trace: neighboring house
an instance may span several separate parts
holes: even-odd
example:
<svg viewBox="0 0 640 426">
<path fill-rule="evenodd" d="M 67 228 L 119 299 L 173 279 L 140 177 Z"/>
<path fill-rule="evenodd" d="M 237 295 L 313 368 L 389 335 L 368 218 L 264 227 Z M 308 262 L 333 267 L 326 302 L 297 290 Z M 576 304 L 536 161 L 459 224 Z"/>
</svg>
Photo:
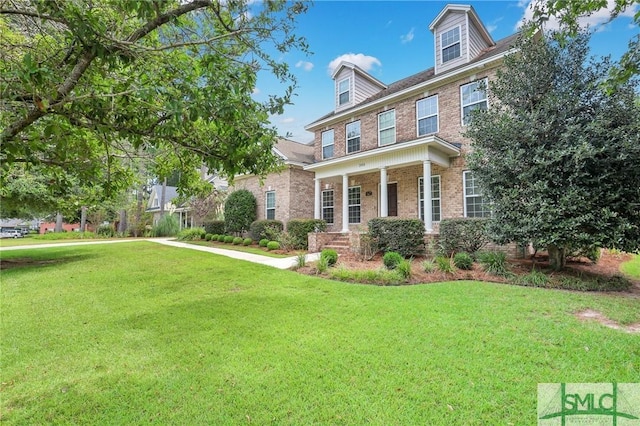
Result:
<svg viewBox="0 0 640 426">
<path fill-rule="evenodd" d="M 55 222 L 44 222 L 39 224 L 39 234 L 44 234 L 52 232 L 55 232 L 56 224 Z M 80 223 L 63 223 L 62 226 L 63 232 L 80 232 Z"/>
<path fill-rule="evenodd" d="M 242 175 L 235 177 L 231 191 L 245 189 L 254 194 L 257 202 L 257 219 L 277 219 L 285 224 L 291 219 L 298 218 L 312 218 L 314 213 L 312 201 L 310 197 L 314 188 L 314 172 L 305 171 L 304 167 L 314 162 L 314 147 L 282 138 L 279 138 L 274 145 L 273 153 L 281 159 L 283 164 L 283 169 L 276 173 L 269 174 L 262 182 L 258 176 L 252 175 Z"/>
<path fill-rule="evenodd" d="M 447 5 L 429 26 L 435 37 L 435 67 L 388 85 L 382 83 L 357 66 L 347 62 L 341 63 L 333 72 L 335 109 L 307 126 L 307 130 L 314 132 L 314 162 L 305 166 L 304 170 L 315 174 L 315 186 L 304 193 L 312 204 L 314 217 L 326 219 L 330 231 L 346 233 L 360 229 L 372 218 L 393 216 L 423 219 L 427 235 L 437 233 L 439 221 L 445 218 L 490 216 L 490 208 L 476 185 L 473 175 L 466 169 L 464 157 L 470 148 L 470 141 L 463 136 L 470 110 L 490 108 L 484 88 L 512 47 L 516 34 L 495 43 L 471 5 Z"/>
<path fill-rule="evenodd" d="M 176 205 L 177 199 L 178 197 L 177 188 L 172 186 L 165 186 L 165 198 L 164 213 L 168 213 L 177 214 L 179 221 L 180 229 L 187 228 L 191 228 L 193 225 L 193 219 L 190 214 L 188 205 L 187 207 L 184 203 Z M 156 225 L 161 217 L 161 210 L 162 191 L 163 185 L 154 185 L 152 188 L 146 211 L 153 214 L 153 225 Z"/>
</svg>

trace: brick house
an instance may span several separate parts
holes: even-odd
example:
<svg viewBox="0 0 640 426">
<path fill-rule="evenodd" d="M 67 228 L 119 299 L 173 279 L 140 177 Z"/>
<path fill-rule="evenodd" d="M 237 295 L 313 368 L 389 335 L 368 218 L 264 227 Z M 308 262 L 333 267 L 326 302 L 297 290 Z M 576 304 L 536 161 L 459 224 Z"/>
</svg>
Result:
<svg viewBox="0 0 640 426">
<path fill-rule="evenodd" d="M 329 231 L 347 233 L 363 229 L 371 218 L 392 216 L 423 219 L 426 234 L 437 234 L 440 220 L 445 218 L 489 216 L 489 207 L 476 185 L 472 174 L 465 167 L 465 154 L 470 150 L 470 141 L 463 136 L 470 111 L 477 108 L 489 108 L 488 99 L 484 88 L 511 49 L 516 35 L 495 42 L 471 5 L 447 5 L 429 25 L 435 40 L 435 67 L 388 85 L 379 81 L 357 66 L 344 61 L 333 71 L 335 109 L 307 126 L 307 130 L 314 132 L 314 161 L 303 169 L 316 175 L 313 185 L 306 194 L 313 194 L 313 217 L 326 219 Z"/>
<path fill-rule="evenodd" d="M 240 175 L 235 177 L 231 192 L 236 190 L 243 189 L 249 190 L 255 196 L 257 203 L 257 219 L 277 219 L 285 224 L 291 219 L 298 218 L 313 218 L 313 203 L 310 196 L 313 192 L 314 186 L 314 172 L 304 170 L 305 166 L 312 164 L 314 160 L 314 146 L 303 144 L 279 137 L 273 148 L 273 153 L 282 160 L 283 167 L 281 171 L 269 174 L 262 182 L 258 176 L 252 175 Z"/>
</svg>

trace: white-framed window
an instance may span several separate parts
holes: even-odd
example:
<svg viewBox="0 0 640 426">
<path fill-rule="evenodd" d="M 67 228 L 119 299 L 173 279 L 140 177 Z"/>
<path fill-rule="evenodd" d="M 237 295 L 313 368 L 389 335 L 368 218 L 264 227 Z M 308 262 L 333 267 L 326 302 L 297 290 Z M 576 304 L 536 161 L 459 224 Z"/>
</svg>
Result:
<svg viewBox="0 0 640 426">
<path fill-rule="evenodd" d="M 432 203 L 431 201 L 432 213 L 432 221 L 437 222 L 441 221 L 441 196 L 440 175 L 431 175 L 431 195 Z M 420 219 L 424 221 L 424 181 L 423 177 L 418 177 L 418 191 L 419 215 Z"/>
<path fill-rule="evenodd" d="M 361 222 L 361 186 L 348 187 L 348 218 L 349 224 L 357 224 Z"/>
<path fill-rule="evenodd" d="M 322 132 L 322 159 L 332 158 L 334 154 L 334 129 Z"/>
<path fill-rule="evenodd" d="M 486 110 L 488 107 L 487 95 L 486 90 L 488 79 L 483 79 L 467 84 L 461 86 L 461 101 L 462 123 L 463 125 L 467 125 L 470 119 L 471 110 L 479 109 Z"/>
<path fill-rule="evenodd" d="M 395 110 L 391 110 L 378 114 L 378 138 L 379 146 L 383 146 L 393 144 L 396 142 L 395 115 Z"/>
<path fill-rule="evenodd" d="M 338 105 L 341 106 L 350 103 L 350 78 L 346 78 L 338 82 Z"/>
<path fill-rule="evenodd" d="M 418 136 L 422 136 L 438 132 L 438 95 L 433 96 L 416 101 L 417 125 L 417 132 Z"/>
<path fill-rule="evenodd" d="M 457 58 L 461 56 L 460 31 L 460 26 L 457 27 L 445 32 L 441 36 L 441 56 L 443 64 L 449 61 Z"/>
<path fill-rule="evenodd" d="M 275 191 L 267 191 L 265 194 L 265 218 L 268 219 L 275 220 L 276 195 Z"/>
<path fill-rule="evenodd" d="M 477 181 L 474 177 L 471 171 L 464 171 L 463 174 L 464 202 L 464 211 L 465 217 L 491 217 L 491 208 L 490 204 L 482 194 Z"/>
<path fill-rule="evenodd" d="M 360 121 L 355 121 L 346 125 L 346 144 L 347 154 L 360 151 L 361 147 L 360 143 L 361 133 L 361 128 Z"/>
<path fill-rule="evenodd" d="M 324 221 L 328 224 L 334 224 L 334 190 L 326 190 L 322 192 L 322 217 Z"/>
</svg>

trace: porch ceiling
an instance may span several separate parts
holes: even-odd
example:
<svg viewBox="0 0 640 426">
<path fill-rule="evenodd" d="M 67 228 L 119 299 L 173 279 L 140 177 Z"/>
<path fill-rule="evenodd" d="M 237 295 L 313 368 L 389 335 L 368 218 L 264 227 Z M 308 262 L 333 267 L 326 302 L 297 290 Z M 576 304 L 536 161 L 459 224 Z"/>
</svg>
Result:
<svg viewBox="0 0 640 426">
<path fill-rule="evenodd" d="M 450 167 L 450 158 L 460 156 L 460 148 L 436 136 L 431 136 L 407 142 L 399 143 L 359 153 L 336 158 L 305 166 L 304 169 L 315 172 L 316 178 L 326 178 L 338 175 L 353 175 L 367 173 L 379 170 L 384 167 L 391 168 L 420 164 L 427 160 L 446 168 Z"/>
</svg>

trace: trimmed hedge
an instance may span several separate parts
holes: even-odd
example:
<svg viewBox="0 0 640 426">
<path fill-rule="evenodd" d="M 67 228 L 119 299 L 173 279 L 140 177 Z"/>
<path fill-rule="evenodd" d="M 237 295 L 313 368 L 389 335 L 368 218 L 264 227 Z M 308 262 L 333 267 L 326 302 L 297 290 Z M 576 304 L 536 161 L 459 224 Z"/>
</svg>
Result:
<svg viewBox="0 0 640 426">
<path fill-rule="evenodd" d="M 327 266 L 331 266 L 335 265 L 338 259 L 338 255 L 336 251 L 332 249 L 325 249 L 321 251 L 321 259 L 325 260 L 327 264 Z"/>
<path fill-rule="evenodd" d="M 232 244 L 235 245 L 241 245 L 243 242 L 243 238 L 239 237 L 235 237 L 234 239 L 233 237 Z"/>
<path fill-rule="evenodd" d="M 249 229 L 249 237 L 257 241 L 264 239 L 273 240 L 277 238 L 279 233 L 283 231 L 284 227 L 283 223 L 278 220 L 271 220 L 265 219 L 263 220 L 257 220 L 251 223 Z"/>
<path fill-rule="evenodd" d="M 276 250 L 280 249 L 280 243 L 276 241 L 269 241 L 266 246 L 267 250 L 271 251 L 272 250 Z"/>
<path fill-rule="evenodd" d="M 489 242 L 487 231 L 488 220 L 483 218 L 455 218 L 453 219 L 445 219 L 440 222 L 439 237 L 439 244 L 443 255 L 449 256 L 453 253 L 464 252 L 471 254 L 472 256 Z"/>
<path fill-rule="evenodd" d="M 215 235 L 225 234 L 225 225 L 224 221 L 219 220 L 215 220 L 213 221 L 207 221 L 203 223 L 203 226 L 206 232 L 207 233 Z"/>
<path fill-rule="evenodd" d="M 252 244 L 253 242 L 254 241 L 250 238 L 245 238 L 243 241 L 243 245 L 246 246 L 248 246 Z"/>
<path fill-rule="evenodd" d="M 424 225 L 422 221 L 417 219 L 379 218 L 375 218 L 368 221 L 369 233 L 373 239 L 377 240 L 379 249 L 385 252 L 394 251 L 398 253 L 405 258 L 424 253 L 425 249 L 424 238 Z"/>
<path fill-rule="evenodd" d="M 234 239 L 234 237 L 232 236 L 226 235 L 228 236 L 224 236 L 223 242 L 226 243 L 232 243 Z"/>
<path fill-rule="evenodd" d="M 383 262 L 386 268 L 390 270 L 394 269 L 405 259 L 400 254 L 396 252 L 391 251 L 386 253 L 385 253 L 383 257 Z"/>
<path fill-rule="evenodd" d="M 287 224 L 287 231 L 294 240 L 294 248 L 308 250 L 308 233 L 317 232 L 324 232 L 326 229 L 326 222 L 321 219 L 291 219 Z"/>
<path fill-rule="evenodd" d="M 257 203 L 254 195 L 249 191 L 245 189 L 240 189 L 229 194 L 225 202 L 224 212 L 225 222 L 225 229 L 227 233 L 233 233 L 240 234 L 248 230 L 252 222 L 255 221 L 257 214 Z"/>
<path fill-rule="evenodd" d="M 267 247 L 267 245 L 269 241 L 268 239 L 264 238 L 260 240 L 259 241 L 259 246 L 262 247 Z"/>
</svg>

